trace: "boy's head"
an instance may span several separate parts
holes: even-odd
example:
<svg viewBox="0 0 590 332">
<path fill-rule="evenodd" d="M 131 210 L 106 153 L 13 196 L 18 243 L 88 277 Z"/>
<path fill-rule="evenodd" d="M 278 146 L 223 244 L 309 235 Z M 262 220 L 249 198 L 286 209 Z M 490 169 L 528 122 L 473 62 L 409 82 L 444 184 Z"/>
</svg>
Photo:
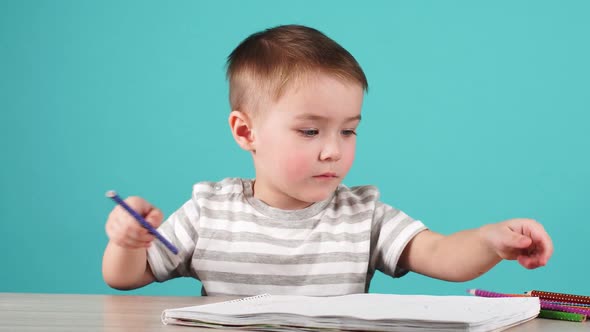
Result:
<svg viewBox="0 0 590 332">
<path fill-rule="evenodd" d="M 252 152 L 256 173 L 255 196 L 272 206 L 285 209 L 297 209 L 328 198 L 334 191 L 351 167 L 354 157 L 356 138 L 356 128 L 359 122 L 363 96 L 368 86 L 366 78 L 361 68 L 352 55 L 338 44 L 317 30 L 302 26 L 291 25 L 277 27 L 253 34 L 242 42 L 229 56 L 227 74 L 230 85 L 230 102 L 232 109 L 229 120 L 234 137 L 241 147 Z"/>
<path fill-rule="evenodd" d="M 264 102 L 276 101 L 290 88 L 295 88 L 318 74 L 324 74 L 350 83 L 357 84 L 364 90 L 368 90 L 368 83 L 364 73 L 360 66 L 350 53 L 334 41 L 316 29 L 298 25 L 285 25 L 269 29 L 253 34 L 240 43 L 229 56 L 227 62 L 227 76 L 229 83 L 231 109 L 247 113 L 253 118 L 260 112 Z"/>
</svg>

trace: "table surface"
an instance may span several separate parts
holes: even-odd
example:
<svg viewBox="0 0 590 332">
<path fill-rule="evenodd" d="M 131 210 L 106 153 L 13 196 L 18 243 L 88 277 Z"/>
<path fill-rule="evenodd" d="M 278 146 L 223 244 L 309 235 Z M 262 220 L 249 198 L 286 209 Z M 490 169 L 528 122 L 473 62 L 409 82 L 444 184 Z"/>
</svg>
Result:
<svg viewBox="0 0 590 332">
<path fill-rule="evenodd" d="M 108 295 L 48 294 L 18 293 L 0 293 L 0 331 L 125 331 L 165 331 L 169 332 L 178 331 L 215 331 L 209 329 L 167 325 L 163 325 L 160 319 L 163 309 L 212 303 L 231 299 L 235 297 L 173 297 L 151 296 Z M 542 319 L 536 319 L 507 330 L 511 332 L 567 331 L 590 331 L 590 323 L 581 323 Z"/>
</svg>

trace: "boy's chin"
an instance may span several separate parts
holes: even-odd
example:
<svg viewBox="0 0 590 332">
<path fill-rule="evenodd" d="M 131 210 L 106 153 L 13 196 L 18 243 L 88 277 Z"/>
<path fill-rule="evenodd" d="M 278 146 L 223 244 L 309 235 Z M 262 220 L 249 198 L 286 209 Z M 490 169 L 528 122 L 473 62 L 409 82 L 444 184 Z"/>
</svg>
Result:
<svg viewBox="0 0 590 332">
<path fill-rule="evenodd" d="M 313 191 L 315 192 L 307 192 L 304 196 L 303 201 L 308 202 L 311 204 L 323 201 L 329 199 L 333 194 L 335 190 L 336 189 L 332 189 L 318 190 L 317 189 Z"/>
</svg>

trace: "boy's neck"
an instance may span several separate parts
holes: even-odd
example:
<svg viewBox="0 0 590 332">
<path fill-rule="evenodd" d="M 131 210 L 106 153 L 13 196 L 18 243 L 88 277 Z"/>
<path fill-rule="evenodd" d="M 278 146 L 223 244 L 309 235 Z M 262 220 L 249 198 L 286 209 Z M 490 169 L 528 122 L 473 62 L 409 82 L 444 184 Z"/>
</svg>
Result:
<svg viewBox="0 0 590 332">
<path fill-rule="evenodd" d="M 306 202 L 298 200 L 288 196 L 283 193 L 276 190 L 272 190 L 266 186 L 260 184 L 260 182 L 255 179 L 252 184 L 253 196 L 257 199 L 270 206 L 274 208 L 285 210 L 298 210 L 306 208 L 314 204 L 316 202 Z"/>
</svg>

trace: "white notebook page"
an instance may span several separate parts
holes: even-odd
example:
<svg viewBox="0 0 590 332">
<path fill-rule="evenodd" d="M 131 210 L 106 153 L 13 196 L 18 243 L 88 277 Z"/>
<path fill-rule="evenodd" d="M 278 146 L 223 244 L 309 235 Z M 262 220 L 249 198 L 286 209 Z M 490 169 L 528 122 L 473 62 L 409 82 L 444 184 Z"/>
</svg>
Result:
<svg viewBox="0 0 590 332">
<path fill-rule="evenodd" d="M 346 296 L 324 297 L 316 297 L 273 295 L 264 295 L 238 300 L 199 306 L 167 310 L 179 314 L 183 313 L 184 318 L 190 318 L 190 312 L 228 316 L 237 316 L 263 314 L 285 314 L 312 317 L 328 316 L 351 317 L 366 320 L 385 320 L 447 322 L 456 322 L 473 323 L 497 319 L 507 316 L 513 317 L 522 315 L 523 319 L 539 312 L 540 307 L 538 298 L 530 297 L 498 298 L 487 298 L 471 296 L 438 296 L 416 295 L 368 294 L 355 294 Z"/>
</svg>

